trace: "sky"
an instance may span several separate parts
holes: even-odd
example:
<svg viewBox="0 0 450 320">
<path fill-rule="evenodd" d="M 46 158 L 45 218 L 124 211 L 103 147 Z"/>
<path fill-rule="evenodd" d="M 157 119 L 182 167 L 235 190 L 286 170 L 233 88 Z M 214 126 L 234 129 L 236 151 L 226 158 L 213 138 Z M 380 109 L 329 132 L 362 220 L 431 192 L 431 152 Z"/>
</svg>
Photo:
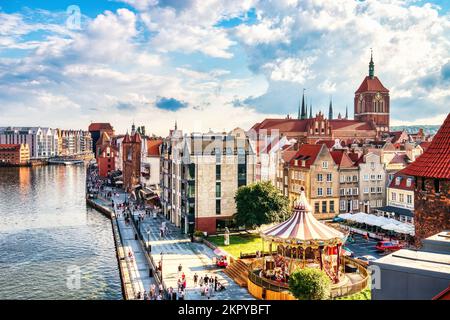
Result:
<svg viewBox="0 0 450 320">
<path fill-rule="evenodd" d="M 185 131 L 227 131 L 237 127 L 248 129 L 265 118 L 296 117 L 303 90 L 314 114 L 321 111 L 328 115 L 328 106 L 331 98 L 335 115 L 344 114 L 347 107 L 352 118 L 354 93 L 368 72 L 371 47 L 375 64 L 375 74 L 390 91 L 391 103 L 391 125 L 441 124 L 450 110 L 450 1 L 444 0 L 276 0 L 83 0 L 35 1 L 0 0 L 0 126 L 44 126 L 79 129 L 86 129 L 91 122 L 110 122 L 118 132 L 124 133 L 133 124 L 146 126 L 146 131 L 165 137 L 175 123 Z"/>
</svg>

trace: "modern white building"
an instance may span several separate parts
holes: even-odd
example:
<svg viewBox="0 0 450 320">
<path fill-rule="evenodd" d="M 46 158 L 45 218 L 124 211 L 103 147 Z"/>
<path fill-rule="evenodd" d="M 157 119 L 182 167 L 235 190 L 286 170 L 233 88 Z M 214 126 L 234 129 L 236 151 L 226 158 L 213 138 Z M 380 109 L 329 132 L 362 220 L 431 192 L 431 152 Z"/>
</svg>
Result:
<svg viewBox="0 0 450 320">
<path fill-rule="evenodd" d="M 56 129 L 36 127 L 0 127 L 0 144 L 28 144 L 29 146 L 31 159 L 46 159 L 57 156 L 59 147 L 58 138 L 58 133 Z"/>
</svg>

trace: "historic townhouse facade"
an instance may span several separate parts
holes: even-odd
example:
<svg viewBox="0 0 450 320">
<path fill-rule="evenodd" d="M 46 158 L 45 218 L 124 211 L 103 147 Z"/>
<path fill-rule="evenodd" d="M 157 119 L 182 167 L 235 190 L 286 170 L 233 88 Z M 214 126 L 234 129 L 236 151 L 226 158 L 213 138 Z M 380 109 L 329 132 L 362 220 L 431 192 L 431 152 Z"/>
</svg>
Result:
<svg viewBox="0 0 450 320">
<path fill-rule="evenodd" d="M 325 144 L 302 144 L 287 165 L 288 195 L 291 205 L 298 199 L 301 191 L 305 191 L 305 195 L 313 206 L 313 213 L 317 219 L 326 219 L 335 216 L 339 210 L 339 171 L 329 150 Z"/>
<path fill-rule="evenodd" d="M 354 163 L 348 155 L 348 151 L 344 150 L 335 150 L 331 152 L 331 153 L 335 162 L 338 166 L 339 176 L 339 213 L 359 212 L 359 167 L 354 165 Z"/>
<path fill-rule="evenodd" d="M 386 192 L 386 173 L 385 166 L 381 161 L 380 155 L 370 152 L 360 157 L 360 158 L 357 162 L 359 170 L 359 190 L 360 210 L 367 213 L 373 213 L 375 208 L 385 206 Z"/>
</svg>

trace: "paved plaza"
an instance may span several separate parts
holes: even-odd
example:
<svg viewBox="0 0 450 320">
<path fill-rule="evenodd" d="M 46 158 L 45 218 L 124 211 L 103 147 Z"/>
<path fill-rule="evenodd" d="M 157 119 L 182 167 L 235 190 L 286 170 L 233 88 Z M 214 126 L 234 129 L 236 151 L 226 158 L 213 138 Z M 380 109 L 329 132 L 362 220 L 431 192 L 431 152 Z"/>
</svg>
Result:
<svg viewBox="0 0 450 320">
<path fill-rule="evenodd" d="M 144 239 L 150 238 L 151 253 L 156 264 L 162 259 L 163 280 L 167 288 L 172 287 L 176 290 L 178 279 L 182 276 L 178 272 L 178 265 L 182 264 L 182 270 L 185 274 L 187 281 L 186 293 L 185 298 L 191 300 L 208 299 L 200 294 L 200 286 L 194 286 L 193 278 L 195 273 L 200 277 L 208 276 L 213 277 L 217 276 L 219 282 L 225 286 L 226 290 L 219 292 L 215 292 L 210 299 L 219 300 L 228 300 L 232 299 L 247 300 L 254 299 L 245 288 L 240 287 L 219 268 L 214 265 L 213 260 L 214 254 L 212 249 L 203 244 L 197 243 L 192 243 L 189 238 L 181 234 L 180 229 L 175 227 L 165 219 L 161 217 L 154 218 L 146 215 L 144 221 L 139 225 Z M 166 237 L 160 239 L 160 227 L 165 220 L 170 231 Z"/>
<path fill-rule="evenodd" d="M 352 239 L 356 240 L 352 243 L 351 244 L 348 240 L 345 244 L 345 246 L 353 252 L 355 257 L 366 255 L 370 255 L 378 259 L 379 258 L 383 256 L 383 253 L 378 252 L 375 248 L 376 245 L 379 240 L 373 239 L 365 240 L 362 236 L 358 234 L 354 234 Z"/>
</svg>

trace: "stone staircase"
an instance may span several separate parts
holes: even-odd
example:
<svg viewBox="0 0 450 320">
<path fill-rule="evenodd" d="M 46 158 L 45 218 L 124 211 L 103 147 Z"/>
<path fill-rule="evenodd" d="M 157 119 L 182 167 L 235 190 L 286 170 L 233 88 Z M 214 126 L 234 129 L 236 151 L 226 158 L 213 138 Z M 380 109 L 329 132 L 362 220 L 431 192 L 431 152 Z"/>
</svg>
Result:
<svg viewBox="0 0 450 320">
<path fill-rule="evenodd" d="M 225 268 L 224 273 L 234 280 L 239 286 L 243 287 L 247 287 L 248 273 L 248 265 L 243 261 L 239 259 L 228 265 L 226 269 Z"/>
</svg>

